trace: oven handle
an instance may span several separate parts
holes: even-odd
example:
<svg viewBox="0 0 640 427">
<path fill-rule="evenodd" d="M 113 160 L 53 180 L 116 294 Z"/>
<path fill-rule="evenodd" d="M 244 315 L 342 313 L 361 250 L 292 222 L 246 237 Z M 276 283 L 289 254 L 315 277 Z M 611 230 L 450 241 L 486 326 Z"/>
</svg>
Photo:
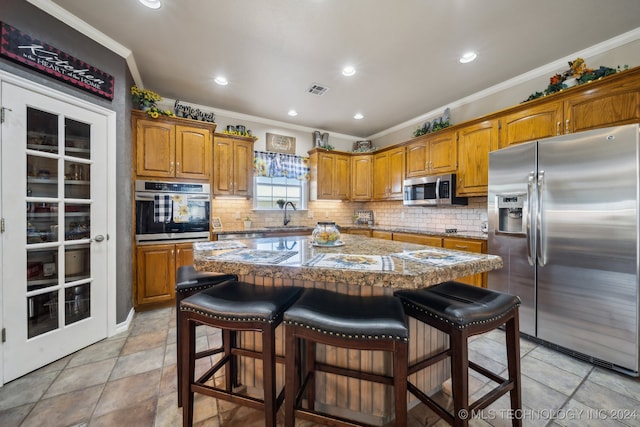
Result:
<svg viewBox="0 0 640 427">
<path fill-rule="evenodd" d="M 167 194 L 165 193 L 135 193 L 135 200 L 146 200 L 153 201 L 154 199 L 155 194 Z M 199 200 L 210 201 L 210 196 L 206 195 L 184 194 L 186 195 L 188 200 Z"/>
</svg>

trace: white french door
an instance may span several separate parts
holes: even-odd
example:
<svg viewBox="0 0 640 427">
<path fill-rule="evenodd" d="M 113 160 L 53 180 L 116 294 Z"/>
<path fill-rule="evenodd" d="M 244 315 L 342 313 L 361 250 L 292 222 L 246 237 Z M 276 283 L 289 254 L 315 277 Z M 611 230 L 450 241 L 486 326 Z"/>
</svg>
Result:
<svg viewBox="0 0 640 427">
<path fill-rule="evenodd" d="M 5 222 L 5 231 L 1 234 L 2 284 L 2 324 L 6 331 L 6 341 L 2 346 L 2 384 L 76 351 L 107 336 L 107 159 L 108 125 L 107 116 L 75 104 L 7 82 L 1 82 L 0 92 L 4 118 L 1 129 L 1 212 Z"/>
</svg>

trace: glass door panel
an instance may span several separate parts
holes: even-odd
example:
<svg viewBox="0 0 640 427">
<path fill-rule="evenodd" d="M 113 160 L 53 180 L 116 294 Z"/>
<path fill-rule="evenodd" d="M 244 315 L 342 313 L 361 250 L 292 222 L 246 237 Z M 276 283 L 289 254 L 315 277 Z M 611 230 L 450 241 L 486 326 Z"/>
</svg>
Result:
<svg viewBox="0 0 640 427">
<path fill-rule="evenodd" d="M 115 115 L 100 107 L 54 93 L 41 93 L 0 80 L 0 102 L 10 116 L 3 122 L 0 192 L 3 217 L 8 225 L 2 236 L 2 309 L 7 339 L 3 347 L 1 384 L 47 364 L 106 337 L 107 331 L 107 294 L 108 272 L 107 199 L 108 190 L 107 153 L 109 130 L 114 124 Z M 97 231 L 95 240 L 91 239 L 93 231 Z"/>
</svg>

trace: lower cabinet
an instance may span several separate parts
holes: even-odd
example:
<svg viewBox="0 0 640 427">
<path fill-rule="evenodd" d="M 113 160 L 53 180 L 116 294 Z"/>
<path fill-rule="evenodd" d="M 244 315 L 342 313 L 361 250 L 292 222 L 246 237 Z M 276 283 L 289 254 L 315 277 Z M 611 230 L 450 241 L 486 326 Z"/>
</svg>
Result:
<svg viewBox="0 0 640 427">
<path fill-rule="evenodd" d="M 344 228 L 342 232 L 346 234 L 359 235 L 365 236 L 368 237 L 372 237 L 372 230 L 368 229 L 350 228 Z"/>
<path fill-rule="evenodd" d="M 442 247 L 446 249 L 483 253 L 487 253 L 487 245 L 486 241 L 463 238 L 459 238 L 432 236 L 415 233 L 392 232 L 393 241 L 400 241 L 438 247 Z M 487 273 L 480 273 L 473 275 L 455 279 L 456 281 L 479 287 L 487 287 Z"/>
<path fill-rule="evenodd" d="M 376 230 L 372 230 L 372 236 L 370 237 L 376 238 L 390 240 L 392 240 L 393 234 L 391 231 Z"/>
<path fill-rule="evenodd" d="M 169 302 L 175 298 L 175 280 L 177 268 L 181 266 L 193 264 L 193 243 L 179 243 L 177 244 L 157 244 L 138 246 L 136 250 L 136 278 L 135 307 L 138 308 L 147 305 Z"/>
<path fill-rule="evenodd" d="M 448 249 L 481 253 L 487 253 L 487 245 L 486 241 L 478 240 L 455 238 L 445 237 L 443 240 L 443 247 Z M 474 275 L 456 279 L 456 281 L 479 287 L 487 287 L 487 273 L 479 273 Z"/>
</svg>

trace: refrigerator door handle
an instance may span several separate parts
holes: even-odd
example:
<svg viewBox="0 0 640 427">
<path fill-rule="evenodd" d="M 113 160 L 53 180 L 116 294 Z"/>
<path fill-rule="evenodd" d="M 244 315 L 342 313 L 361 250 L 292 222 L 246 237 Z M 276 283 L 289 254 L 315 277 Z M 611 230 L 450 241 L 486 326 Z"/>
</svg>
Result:
<svg viewBox="0 0 640 427">
<path fill-rule="evenodd" d="M 535 174 L 533 171 L 529 173 L 527 185 L 527 213 L 524 218 L 526 222 L 525 226 L 526 236 L 527 258 L 529 265 L 534 266 L 533 249 L 532 245 L 533 243 L 532 234 L 533 212 L 532 207 L 532 203 L 533 187 L 535 178 Z"/>
<path fill-rule="evenodd" d="M 546 258 L 544 248 L 542 242 L 544 241 L 542 231 L 543 233 L 542 218 L 543 203 L 544 181 L 544 171 L 539 171 L 538 175 L 537 186 L 537 203 L 536 226 L 536 248 L 537 254 L 538 266 L 544 267 L 546 263 Z"/>
</svg>

